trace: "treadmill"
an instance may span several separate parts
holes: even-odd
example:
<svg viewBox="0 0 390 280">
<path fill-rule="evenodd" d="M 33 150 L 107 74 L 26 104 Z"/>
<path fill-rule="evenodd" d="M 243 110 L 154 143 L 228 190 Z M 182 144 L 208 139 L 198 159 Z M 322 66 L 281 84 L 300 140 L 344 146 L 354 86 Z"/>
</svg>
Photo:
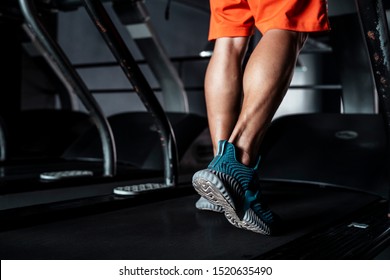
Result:
<svg viewBox="0 0 390 280">
<path fill-rule="evenodd" d="M 79 9 L 80 1 L 62 0 L 60 1 L 31 1 L 20 4 L 16 1 L 5 1 L 0 4 L 0 8 L 6 19 L 15 18 L 13 26 L 22 26 L 35 48 L 46 61 L 56 76 L 54 82 L 63 85 L 68 106 L 59 110 L 51 109 L 27 110 L 10 114 L 3 123 L 0 115 L 0 209 L 5 209 L 22 206 L 107 194 L 111 193 L 113 185 L 117 187 L 131 186 L 148 177 L 149 183 L 145 186 L 149 188 L 169 187 L 176 184 L 176 175 L 179 163 L 194 141 L 207 126 L 206 118 L 189 112 L 186 94 L 178 76 L 155 36 L 150 30 L 148 38 L 134 38 L 142 49 L 161 85 L 165 108 L 170 112 L 164 113 L 150 86 L 140 98 L 149 112 L 132 112 L 113 115 L 106 117 L 89 89 L 51 32 L 51 26 L 45 21 L 46 13 L 51 14 L 58 10 L 65 11 Z M 125 23 L 128 14 L 139 15 L 130 23 L 126 23 L 132 31 L 137 30 L 132 25 L 149 27 L 144 7 L 140 2 L 136 5 L 128 5 L 120 11 Z M 79 97 L 88 113 L 72 110 L 72 99 Z M 144 79 L 139 86 L 136 81 L 135 88 L 144 88 L 147 84 Z M 117 6 L 125 1 L 115 1 Z M 192 127 L 191 131 L 185 131 L 188 126 Z M 157 59 L 150 59 L 151 54 Z M 133 80 L 139 81 L 142 77 Z"/>
<path fill-rule="evenodd" d="M 221 214 L 197 210 L 194 205 L 199 196 L 193 191 L 190 180 L 179 180 L 171 187 L 131 196 L 106 195 L 57 203 L 52 203 L 0 211 L 0 256 L 4 259 L 116 259 L 310 259 L 372 259 L 390 244 L 389 199 L 383 196 L 356 188 L 346 186 L 294 180 L 275 180 L 271 179 L 263 180 L 264 196 L 272 209 L 282 217 L 285 227 L 278 236 L 265 236 L 235 228 L 229 224 Z M 122 40 L 116 31 L 101 2 L 97 0 L 84 0 L 83 2 L 90 16 L 104 33 L 105 39 L 118 58 L 131 62 L 131 54 L 124 49 L 120 49 Z M 386 30 L 381 0 L 356 0 L 362 22 L 363 30 Z M 378 93 L 382 94 L 379 99 L 383 106 L 383 128 L 387 140 L 388 126 L 389 122 L 386 105 L 389 89 L 383 82 L 383 75 L 390 78 L 388 56 L 381 56 L 381 60 L 375 62 L 372 68 L 380 67 L 382 75 L 376 82 Z M 374 34 L 378 40 L 368 45 L 371 53 L 389 52 L 382 43 L 389 40 L 388 32 Z M 383 167 L 387 170 L 390 150 L 386 141 L 386 159 Z M 139 94 L 148 94 L 148 86 L 144 83 Z M 375 28 L 366 25 L 376 23 Z"/>
</svg>

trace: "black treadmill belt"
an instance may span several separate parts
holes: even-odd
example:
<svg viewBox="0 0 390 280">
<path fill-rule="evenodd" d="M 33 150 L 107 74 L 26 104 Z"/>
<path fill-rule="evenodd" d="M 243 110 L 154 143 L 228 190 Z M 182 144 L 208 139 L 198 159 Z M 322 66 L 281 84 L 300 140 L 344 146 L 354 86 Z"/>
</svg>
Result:
<svg viewBox="0 0 390 280">
<path fill-rule="evenodd" d="M 321 188 L 313 186 L 277 183 L 277 185 L 266 185 L 264 195 L 270 202 L 271 207 L 285 220 L 286 231 L 279 236 L 269 237 L 236 228 L 229 224 L 222 214 L 196 210 L 194 204 L 199 196 L 191 195 L 124 209 L 84 216 L 80 212 L 80 217 L 0 232 L 0 258 L 5 259 L 248 259 L 257 257 L 320 228 L 326 227 L 377 201 L 378 197 L 373 195 L 340 189 Z"/>
</svg>

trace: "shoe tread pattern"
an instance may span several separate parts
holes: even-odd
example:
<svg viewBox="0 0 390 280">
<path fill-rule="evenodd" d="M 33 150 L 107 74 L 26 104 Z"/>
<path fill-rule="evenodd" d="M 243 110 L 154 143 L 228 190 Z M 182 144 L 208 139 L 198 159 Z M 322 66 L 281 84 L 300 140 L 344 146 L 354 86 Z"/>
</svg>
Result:
<svg viewBox="0 0 390 280">
<path fill-rule="evenodd" d="M 242 189 L 237 181 L 227 174 L 212 170 L 201 170 L 194 174 L 193 183 L 195 190 L 202 196 L 215 205 L 222 207 L 225 216 L 230 223 L 239 228 L 243 228 L 258 233 L 266 235 L 270 235 L 271 231 L 268 225 L 250 208 L 246 211 L 241 219 L 237 213 L 240 212 L 236 207 L 244 204 L 245 197 Z M 228 189 L 224 186 L 229 186 L 229 191 Z"/>
</svg>

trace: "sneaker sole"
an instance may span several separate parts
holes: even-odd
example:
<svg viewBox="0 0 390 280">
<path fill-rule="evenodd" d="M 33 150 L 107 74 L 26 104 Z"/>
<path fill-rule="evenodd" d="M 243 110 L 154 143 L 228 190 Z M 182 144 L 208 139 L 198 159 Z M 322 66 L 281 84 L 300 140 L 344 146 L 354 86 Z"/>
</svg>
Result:
<svg viewBox="0 0 390 280">
<path fill-rule="evenodd" d="M 271 231 L 264 221 L 262 221 L 252 209 L 248 209 L 241 220 L 238 216 L 236 207 L 232 197 L 233 193 L 241 200 L 243 206 L 244 194 L 240 193 L 238 185 L 233 178 L 223 173 L 216 172 L 215 174 L 208 170 L 200 170 L 193 175 L 193 186 L 198 193 L 215 205 L 220 206 L 223 210 L 225 216 L 230 223 L 236 227 L 241 228 L 266 235 L 270 235 Z M 221 180 L 218 175 L 229 182 L 232 186 L 231 195 Z"/>
<path fill-rule="evenodd" d="M 208 200 L 202 196 L 201 196 L 195 204 L 195 207 L 200 210 L 205 211 L 215 212 L 218 213 L 223 213 L 223 209 L 219 206 L 216 205 L 212 203 Z"/>
</svg>

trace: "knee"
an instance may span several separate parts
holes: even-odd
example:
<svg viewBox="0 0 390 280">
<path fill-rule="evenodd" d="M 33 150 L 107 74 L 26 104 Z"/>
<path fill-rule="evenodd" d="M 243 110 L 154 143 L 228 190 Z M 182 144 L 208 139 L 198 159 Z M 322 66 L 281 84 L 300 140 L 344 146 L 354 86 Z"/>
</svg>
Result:
<svg viewBox="0 0 390 280">
<path fill-rule="evenodd" d="M 297 46 L 299 50 L 301 50 L 306 42 L 308 38 L 308 33 L 306 32 L 296 32 L 297 34 Z"/>
<path fill-rule="evenodd" d="M 263 34 L 263 37 L 267 37 L 272 38 L 269 40 L 274 40 L 278 41 L 281 45 L 289 46 L 291 50 L 295 50 L 298 52 L 301 50 L 305 43 L 308 37 L 308 33 L 306 32 L 302 32 L 289 30 L 281 29 L 270 29 Z"/>
<path fill-rule="evenodd" d="M 244 56 L 247 50 L 248 46 L 248 41 L 249 41 L 248 37 L 224 37 L 222 38 L 217 38 L 215 44 L 214 49 L 214 53 L 225 54 L 229 57 L 233 58 L 234 56 L 238 59 L 242 59 Z"/>
<path fill-rule="evenodd" d="M 291 31 L 285 31 L 289 33 L 290 43 L 293 47 L 295 45 L 298 52 L 302 49 L 306 42 L 308 38 L 308 34 L 307 32 Z"/>
<path fill-rule="evenodd" d="M 291 47 L 292 45 L 292 49 L 296 49 L 294 50 L 298 53 L 297 54 L 301 51 L 307 40 L 309 35 L 308 34 L 307 32 L 291 31 L 285 31 L 289 33 L 289 42 Z"/>
</svg>

